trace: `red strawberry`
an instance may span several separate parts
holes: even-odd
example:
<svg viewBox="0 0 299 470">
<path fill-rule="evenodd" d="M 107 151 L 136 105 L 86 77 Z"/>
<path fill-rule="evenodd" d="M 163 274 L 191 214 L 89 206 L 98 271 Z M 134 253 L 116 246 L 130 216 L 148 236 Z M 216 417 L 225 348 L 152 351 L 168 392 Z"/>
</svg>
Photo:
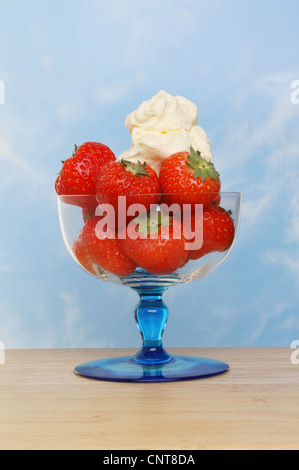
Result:
<svg viewBox="0 0 299 470">
<path fill-rule="evenodd" d="M 63 194 L 65 190 L 64 187 L 63 183 L 61 179 L 61 175 L 59 174 L 56 179 L 55 184 L 55 190 L 58 195 Z"/>
<path fill-rule="evenodd" d="M 193 234 L 196 229 L 203 230 L 203 244 L 201 248 L 197 250 L 190 250 L 188 255 L 189 259 L 197 259 L 211 252 L 218 251 L 223 252 L 229 249 L 233 241 L 235 232 L 233 219 L 232 218 L 230 212 L 215 204 L 212 204 L 211 206 L 203 210 L 203 215 L 202 226 L 195 227 L 194 219 L 191 219 L 191 223 Z"/>
<path fill-rule="evenodd" d="M 93 275 L 99 275 L 97 270 L 99 266 L 112 274 L 119 276 L 126 276 L 130 274 L 136 269 L 136 263 L 126 256 L 122 249 L 115 233 L 105 231 L 97 224 L 101 221 L 101 217 L 91 217 L 86 222 L 78 238 L 73 245 L 73 252 L 79 263 L 82 266 Z"/>
<path fill-rule="evenodd" d="M 179 152 L 167 158 L 162 165 L 159 176 L 160 187 L 162 192 L 165 193 L 163 200 L 170 204 L 177 203 L 181 205 L 186 204 L 201 204 L 205 207 L 209 206 L 216 198 L 220 190 L 221 185 L 220 181 L 219 174 L 215 169 L 213 163 L 209 162 L 202 158 L 200 153 L 191 148 L 191 153 L 185 152 Z"/>
<path fill-rule="evenodd" d="M 150 273 L 156 275 L 163 275 L 172 273 L 187 263 L 187 252 L 185 248 L 185 240 L 182 234 L 181 225 L 179 222 L 173 223 L 169 218 L 166 222 L 160 217 L 154 219 L 150 214 L 142 215 L 129 223 L 126 233 L 126 237 L 120 240 L 121 245 L 124 251 L 136 264 Z"/>
<path fill-rule="evenodd" d="M 95 185 L 98 172 L 101 167 L 107 163 L 116 159 L 115 155 L 106 145 L 96 142 L 86 142 L 79 147 L 75 146 L 75 151 L 72 156 L 64 161 L 61 171 L 55 182 L 55 189 L 58 195 L 66 195 L 69 197 L 64 198 L 64 202 L 84 207 L 94 208 L 96 205 L 96 198 L 89 195 L 95 195 Z"/>
<path fill-rule="evenodd" d="M 118 217 L 119 196 L 125 196 L 125 206 L 123 210 L 125 213 L 132 204 L 143 204 L 145 212 L 149 209 L 151 204 L 158 203 L 160 189 L 158 177 L 156 173 L 150 166 L 145 163 L 135 163 L 121 159 L 107 164 L 99 172 L 96 187 L 96 196 L 99 204 L 111 204 L 115 211 L 116 217 Z M 134 213 L 125 220 L 126 223 L 137 215 Z"/>
<path fill-rule="evenodd" d="M 95 216 L 95 209 L 87 206 L 82 208 L 82 215 L 84 223 L 90 218 Z"/>
<path fill-rule="evenodd" d="M 216 197 L 214 201 L 213 202 L 219 206 L 221 202 L 221 194 L 219 193 Z"/>
</svg>

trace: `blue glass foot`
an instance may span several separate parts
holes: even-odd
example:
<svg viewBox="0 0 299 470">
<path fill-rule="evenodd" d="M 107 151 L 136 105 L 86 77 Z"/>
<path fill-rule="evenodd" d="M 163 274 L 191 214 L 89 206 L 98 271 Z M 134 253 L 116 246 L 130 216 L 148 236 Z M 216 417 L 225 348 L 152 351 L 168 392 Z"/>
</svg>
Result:
<svg viewBox="0 0 299 470">
<path fill-rule="evenodd" d="M 139 295 L 140 300 L 135 309 L 135 318 L 137 325 L 142 337 L 142 348 L 132 357 L 128 356 L 104 359 L 93 361 L 79 365 L 75 368 L 75 372 L 80 375 L 93 379 L 113 381 L 132 382 L 159 382 L 195 379 L 213 376 L 227 371 L 229 368 L 228 364 L 217 360 L 193 356 L 171 356 L 163 347 L 162 342 L 162 338 L 168 317 L 168 311 L 167 307 L 162 300 L 162 296 L 166 288 L 147 288 L 137 289 L 135 289 Z"/>
<path fill-rule="evenodd" d="M 127 356 L 97 360 L 78 365 L 75 369 L 76 373 L 85 377 L 92 379 L 123 382 L 159 382 L 187 380 L 205 378 L 217 375 L 226 372 L 229 368 L 228 364 L 214 359 L 192 356 L 181 356 L 177 355 L 172 357 L 167 363 L 156 365 L 144 365 L 134 362 L 134 358 Z"/>
</svg>

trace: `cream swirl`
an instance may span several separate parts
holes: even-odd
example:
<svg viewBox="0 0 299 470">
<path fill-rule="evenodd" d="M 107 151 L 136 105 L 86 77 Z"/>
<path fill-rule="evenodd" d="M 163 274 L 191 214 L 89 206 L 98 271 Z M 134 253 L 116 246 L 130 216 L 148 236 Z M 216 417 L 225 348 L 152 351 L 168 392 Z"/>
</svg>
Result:
<svg viewBox="0 0 299 470">
<path fill-rule="evenodd" d="M 119 157 L 136 162 L 140 160 L 141 164 L 145 161 L 159 174 L 160 169 L 163 162 L 166 158 L 175 153 L 183 151 L 190 151 L 191 145 L 195 150 L 199 150 L 204 158 L 209 161 L 212 160 L 210 144 L 205 132 L 201 127 L 197 125 L 198 115 L 198 110 L 197 106 L 185 98 L 180 96 L 173 96 L 163 91 L 161 91 L 148 101 L 143 101 L 137 110 L 130 113 L 125 120 L 125 124 L 132 136 L 132 145 L 130 149 L 122 153 Z"/>
<path fill-rule="evenodd" d="M 183 129 L 190 130 L 197 123 L 198 115 L 198 111 L 197 106 L 190 101 L 183 97 L 179 96 L 174 97 L 165 91 L 161 91 L 148 101 L 143 101 L 137 110 L 129 114 L 125 120 L 125 124 L 131 134 L 134 128 L 140 128 L 148 130 L 166 131 L 176 129 Z"/>
</svg>

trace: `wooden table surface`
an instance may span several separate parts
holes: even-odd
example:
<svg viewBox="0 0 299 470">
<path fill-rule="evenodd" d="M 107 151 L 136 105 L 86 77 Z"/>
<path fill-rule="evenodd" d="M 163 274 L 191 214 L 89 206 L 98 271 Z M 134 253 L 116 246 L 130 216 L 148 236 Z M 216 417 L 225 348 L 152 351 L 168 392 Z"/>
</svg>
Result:
<svg viewBox="0 0 299 470">
<path fill-rule="evenodd" d="M 5 355 L 5 364 L 0 365 L 0 450 L 16 449 L 53 450 L 60 449 L 149 450 L 246 449 L 299 449 L 299 366 L 291 363 L 291 348 L 192 348 L 172 349 L 168 352 L 211 357 L 229 362 L 230 372 L 210 378 L 178 382 L 140 384 L 107 382 L 87 379 L 73 374 L 73 367 L 79 363 L 104 357 L 133 354 L 135 350 L 119 349 L 6 350 Z"/>
</svg>

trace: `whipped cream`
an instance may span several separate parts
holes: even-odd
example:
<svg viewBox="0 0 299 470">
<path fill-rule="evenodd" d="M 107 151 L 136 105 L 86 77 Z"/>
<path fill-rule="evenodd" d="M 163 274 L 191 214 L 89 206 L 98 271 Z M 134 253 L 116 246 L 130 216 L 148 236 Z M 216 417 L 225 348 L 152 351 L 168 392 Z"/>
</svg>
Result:
<svg viewBox="0 0 299 470">
<path fill-rule="evenodd" d="M 122 153 L 118 158 L 142 163 L 145 161 L 159 174 L 160 169 L 162 164 L 165 159 L 175 153 L 183 151 L 190 151 L 191 146 L 196 150 L 200 151 L 203 158 L 208 161 L 212 161 L 211 149 L 209 141 L 203 128 L 197 125 L 198 115 L 198 109 L 196 105 L 184 97 L 178 96 L 172 96 L 164 91 L 160 91 L 148 101 L 143 101 L 137 110 L 130 113 L 125 120 L 125 124 L 129 131 L 132 137 L 132 145 L 130 149 Z"/>
</svg>

